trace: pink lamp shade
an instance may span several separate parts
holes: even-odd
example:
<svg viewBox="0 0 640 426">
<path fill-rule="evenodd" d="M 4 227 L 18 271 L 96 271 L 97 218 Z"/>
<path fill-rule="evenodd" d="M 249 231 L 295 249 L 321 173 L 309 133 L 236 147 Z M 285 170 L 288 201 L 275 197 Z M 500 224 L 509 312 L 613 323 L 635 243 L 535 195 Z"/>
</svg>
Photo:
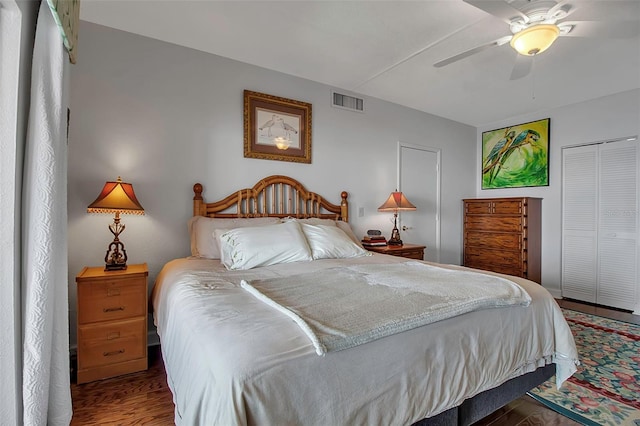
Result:
<svg viewBox="0 0 640 426">
<path fill-rule="evenodd" d="M 407 199 L 402 192 L 395 191 L 391 193 L 389 197 L 378 209 L 378 211 L 385 212 L 391 211 L 394 212 L 401 210 L 406 211 L 416 210 L 416 207 L 410 202 Z"/>
</svg>

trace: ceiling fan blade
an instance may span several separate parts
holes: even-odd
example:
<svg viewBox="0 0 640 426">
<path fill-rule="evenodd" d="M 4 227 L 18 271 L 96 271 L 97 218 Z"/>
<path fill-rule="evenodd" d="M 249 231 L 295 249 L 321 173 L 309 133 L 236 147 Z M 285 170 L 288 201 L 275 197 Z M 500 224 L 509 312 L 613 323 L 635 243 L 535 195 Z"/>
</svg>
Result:
<svg viewBox="0 0 640 426">
<path fill-rule="evenodd" d="M 482 10 L 503 20 L 507 23 L 509 23 L 516 18 L 522 19 L 526 22 L 528 22 L 529 18 L 519 10 L 502 0 L 463 0 L 464 2 Z"/>
<path fill-rule="evenodd" d="M 618 21 L 614 22 L 594 21 L 566 21 L 559 24 L 560 27 L 569 26 L 573 26 L 570 32 L 562 36 L 602 38 L 632 38 L 640 35 L 640 21 Z"/>
<path fill-rule="evenodd" d="M 529 74 L 532 68 L 534 57 L 532 56 L 528 56 L 517 54 L 516 60 L 509 80 L 516 80 L 524 77 Z"/>
<path fill-rule="evenodd" d="M 438 62 L 434 64 L 434 67 L 440 68 L 463 59 L 490 48 L 500 46 L 507 43 L 511 40 L 512 36 L 506 36 L 499 39 L 493 41 L 486 44 L 482 45 L 476 47 L 453 56 Z"/>
</svg>

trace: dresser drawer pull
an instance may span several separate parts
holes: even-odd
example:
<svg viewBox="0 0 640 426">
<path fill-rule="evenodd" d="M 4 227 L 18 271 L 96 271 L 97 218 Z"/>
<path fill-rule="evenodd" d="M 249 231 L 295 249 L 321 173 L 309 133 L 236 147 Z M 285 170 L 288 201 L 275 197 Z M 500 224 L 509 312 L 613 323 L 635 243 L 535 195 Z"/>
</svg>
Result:
<svg viewBox="0 0 640 426">
<path fill-rule="evenodd" d="M 107 335 L 107 340 L 112 340 L 120 338 L 120 332 L 112 332 Z"/>
<path fill-rule="evenodd" d="M 111 297 L 112 296 L 116 296 L 120 295 L 120 289 L 118 288 L 111 288 L 107 290 L 107 296 Z"/>
<path fill-rule="evenodd" d="M 124 349 L 120 349 L 120 350 L 108 352 L 103 352 L 103 356 L 107 357 L 108 356 L 112 356 L 122 354 L 126 351 Z"/>
<path fill-rule="evenodd" d="M 105 308 L 104 307 L 103 312 L 107 313 L 109 312 L 124 311 L 125 309 L 125 307 L 121 306 L 117 307 Z"/>
</svg>

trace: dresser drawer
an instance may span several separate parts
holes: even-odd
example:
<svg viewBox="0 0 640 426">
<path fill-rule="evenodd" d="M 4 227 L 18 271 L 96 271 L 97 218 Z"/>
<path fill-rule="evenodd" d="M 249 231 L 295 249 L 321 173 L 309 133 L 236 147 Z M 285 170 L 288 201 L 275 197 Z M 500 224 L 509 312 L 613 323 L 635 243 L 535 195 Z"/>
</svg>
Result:
<svg viewBox="0 0 640 426">
<path fill-rule="evenodd" d="M 492 200 L 466 201 L 465 204 L 465 213 L 468 215 L 487 215 L 491 214 L 502 215 L 521 215 L 523 212 L 523 208 L 524 204 L 522 199 L 503 199 L 498 201 Z"/>
<path fill-rule="evenodd" d="M 94 322 L 120 319 L 146 315 L 146 278 L 122 278 L 111 280 L 96 280 L 86 281 L 78 284 L 78 323 L 85 324 Z"/>
<path fill-rule="evenodd" d="M 466 216 L 464 224 L 466 230 L 478 230 L 494 232 L 522 232 L 523 226 L 523 222 L 521 217 L 510 217 L 488 216 Z"/>
<path fill-rule="evenodd" d="M 502 201 L 494 203 L 493 210 L 493 214 L 510 215 L 521 215 L 523 212 L 523 200 L 502 200 Z"/>
<path fill-rule="evenodd" d="M 146 323 L 145 318 L 138 318 L 131 320 L 115 321 L 104 324 L 93 324 L 79 327 L 78 331 L 79 335 L 78 368 L 84 369 L 102 366 L 131 360 L 146 357 Z"/>
<path fill-rule="evenodd" d="M 503 265 L 493 264 L 491 265 L 464 265 L 466 266 L 482 270 L 490 271 L 498 273 L 520 277 L 527 277 L 520 268 L 515 268 L 511 266 Z"/>
<path fill-rule="evenodd" d="M 492 208 L 493 202 L 489 201 L 475 201 L 473 202 L 465 202 L 465 213 L 474 215 L 481 214 L 492 214 Z"/>
<path fill-rule="evenodd" d="M 491 250 L 474 247 L 469 247 L 465 249 L 464 257 L 465 259 L 465 266 L 476 267 L 481 267 L 481 269 L 487 269 L 492 265 L 500 265 L 513 268 L 522 269 L 523 262 L 521 252 L 501 250 Z"/>
<path fill-rule="evenodd" d="M 465 233 L 465 246 L 499 249 L 515 251 L 520 251 L 522 248 L 522 234 L 518 233 L 500 233 L 478 232 L 473 231 Z"/>
</svg>

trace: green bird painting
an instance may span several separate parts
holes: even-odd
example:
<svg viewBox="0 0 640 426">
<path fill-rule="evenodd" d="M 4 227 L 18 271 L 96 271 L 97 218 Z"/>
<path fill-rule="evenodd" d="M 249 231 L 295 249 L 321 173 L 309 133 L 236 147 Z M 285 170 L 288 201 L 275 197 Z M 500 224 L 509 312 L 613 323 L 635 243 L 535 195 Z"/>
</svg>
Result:
<svg viewBox="0 0 640 426">
<path fill-rule="evenodd" d="M 549 185 L 548 176 L 549 119 L 537 121 L 482 133 L 482 189 L 518 187 L 545 186 Z"/>
</svg>

